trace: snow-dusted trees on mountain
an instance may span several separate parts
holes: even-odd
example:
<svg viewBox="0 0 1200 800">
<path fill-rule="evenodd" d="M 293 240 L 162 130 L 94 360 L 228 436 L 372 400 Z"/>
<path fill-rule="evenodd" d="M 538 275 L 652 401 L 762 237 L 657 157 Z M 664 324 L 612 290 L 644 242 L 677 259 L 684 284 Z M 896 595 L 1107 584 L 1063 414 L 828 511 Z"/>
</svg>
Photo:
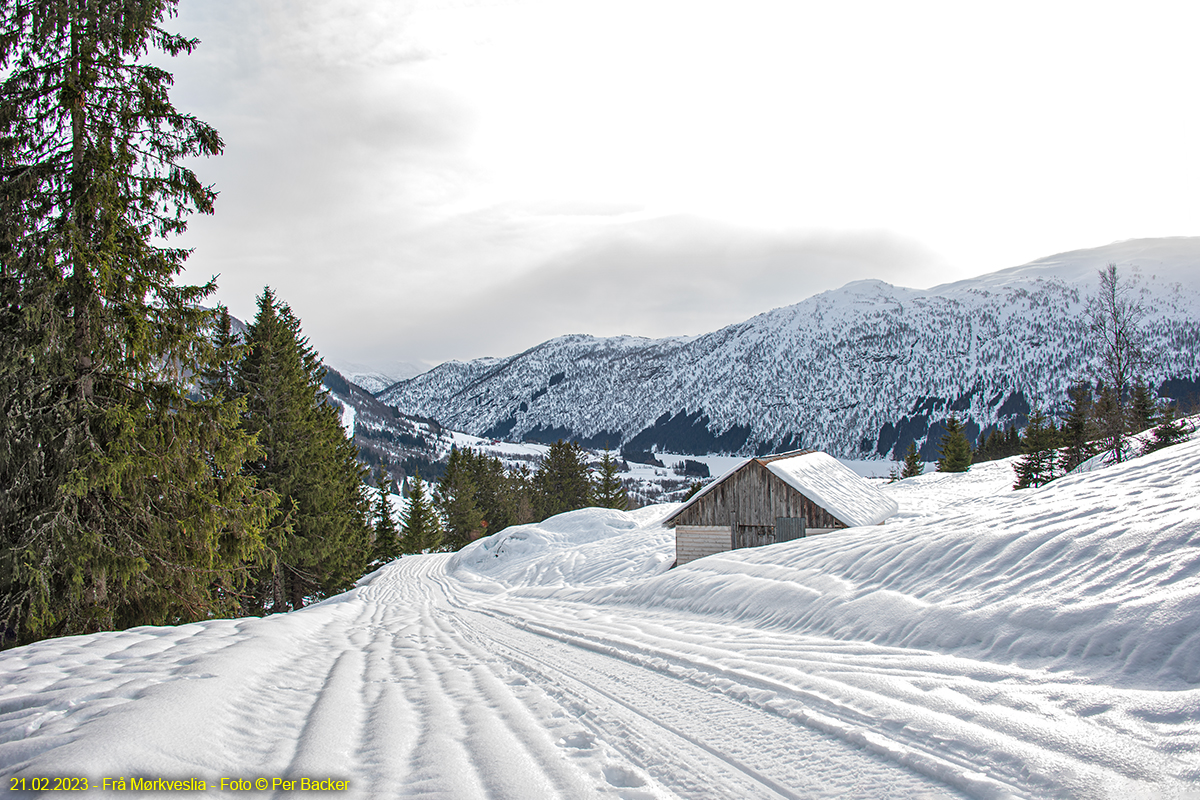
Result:
<svg viewBox="0 0 1200 800">
<path fill-rule="evenodd" d="M 142 60 L 151 47 L 172 56 L 192 51 L 196 41 L 166 32 L 159 24 L 176 0 L 0 2 L 0 537 L 0 644 L 142 624 L 176 623 L 228 613 L 236 607 L 248 562 L 261 550 L 270 498 L 239 471 L 243 459 L 253 453 L 253 442 L 239 429 L 235 402 L 223 395 L 200 401 L 190 398 L 191 378 L 221 359 L 207 335 L 214 315 L 199 305 L 216 287 L 175 284 L 189 251 L 164 245 L 164 238 L 183 232 L 191 212 L 211 213 L 215 195 L 186 165 L 188 158 L 220 153 L 223 142 L 213 128 L 174 107 L 168 94 L 171 74 Z"/>
<path fill-rule="evenodd" d="M 364 469 L 357 463 L 357 450 L 341 425 L 339 412 L 328 402 L 322 383 L 323 368 L 319 356 L 301 333 L 300 322 L 268 287 L 259 298 L 257 316 L 246 332 L 246 355 L 235 365 L 234 392 L 245 400 L 244 428 L 256 437 L 263 454 L 245 465 L 260 486 L 277 493 L 283 515 L 271 545 L 268 563 L 257 575 L 256 602 L 260 610 L 279 611 L 303 607 L 309 599 L 325 597 L 348 589 L 364 573 L 369 553 L 369 503 L 363 491 Z"/>
</svg>

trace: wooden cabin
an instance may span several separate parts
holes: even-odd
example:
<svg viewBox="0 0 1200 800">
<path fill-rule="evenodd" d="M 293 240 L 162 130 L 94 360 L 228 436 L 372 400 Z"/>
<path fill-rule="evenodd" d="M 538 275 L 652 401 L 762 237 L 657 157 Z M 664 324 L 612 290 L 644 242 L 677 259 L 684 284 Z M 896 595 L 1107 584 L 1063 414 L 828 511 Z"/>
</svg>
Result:
<svg viewBox="0 0 1200 800">
<path fill-rule="evenodd" d="M 745 460 L 691 498 L 663 522 L 676 530 L 677 565 L 719 552 L 746 547 L 762 546 L 855 526 L 879 524 L 899 510 L 895 502 L 832 457 L 820 451 L 797 451 Z"/>
</svg>

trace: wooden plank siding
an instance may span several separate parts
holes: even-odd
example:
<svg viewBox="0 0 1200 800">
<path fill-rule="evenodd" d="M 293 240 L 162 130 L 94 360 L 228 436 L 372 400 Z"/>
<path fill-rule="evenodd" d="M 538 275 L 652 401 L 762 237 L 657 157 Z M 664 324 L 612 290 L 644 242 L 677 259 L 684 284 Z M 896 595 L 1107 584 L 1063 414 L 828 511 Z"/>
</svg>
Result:
<svg viewBox="0 0 1200 800">
<path fill-rule="evenodd" d="M 676 534 L 676 566 L 681 565 L 702 557 L 730 550 L 732 545 L 729 526 L 677 526 L 675 530 Z"/>
<path fill-rule="evenodd" d="M 847 526 L 766 468 L 759 460 L 755 459 L 713 487 L 692 506 L 684 509 L 668 523 L 674 526 L 704 527 L 727 526 L 731 531 L 733 548 L 752 547 L 775 543 L 777 517 L 804 517 L 808 529 L 839 529 Z"/>
</svg>

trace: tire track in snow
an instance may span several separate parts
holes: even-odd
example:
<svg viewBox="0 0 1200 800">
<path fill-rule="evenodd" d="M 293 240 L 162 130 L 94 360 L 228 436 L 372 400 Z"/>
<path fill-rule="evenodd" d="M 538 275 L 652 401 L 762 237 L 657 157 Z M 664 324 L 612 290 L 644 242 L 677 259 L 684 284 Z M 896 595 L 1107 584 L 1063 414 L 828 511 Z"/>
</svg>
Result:
<svg viewBox="0 0 1200 800">
<path fill-rule="evenodd" d="M 376 797 L 394 794 L 408 779 L 420 727 L 418 710 L 404 689 L 415 681 L 415 673 L 407 658 L 402 656 L 405 639 L 398 632 L 391 629 L 398 621 L 386 618 L 379 623 L 385 628 L 372 638 L 365 652 L 364 701 L 367 712 L 359 758 L 364 767 L 367 796 Z M 387 607 L 379 605 L 381 613 Z"/>
<path fill-rule="evenodd" d="M 463 638 L 433 605 L 428 576 L 430 569 L 441 567 L 440 563 L 428 559 L 414 566 L 422 579 L 409 581 L 410 586 L 420 587 L 420 597 L 410 599 L 421 608 L 421 623 L 424 640 L 422 650 L 433 653 L 430 663 L 445 696 L 453 698 L 462 732 L 463 741 L 469 743 L 468 753 L 486 796 L 500 798 L 550 797 L 577 798 L 596 795 L 586 775 L 568 761 L 546 732 L 544 722 L 520 702 L 488 664 L 498 662 L 495 656 L 476 647 Z"/>
<path fill-rule="evenodd" d="M 966 695 L 951 697 L 953 685 L 928 696 L 914 686 L 931 674 L 909 668 L 881 668 L 878 647 L 865 662 L 844 658 L 832 674 L 828 663 L 810 658 L 811 643 L 795 649 L 787 669 L 764 669 L 765 664 L 735 652 L 688 642 L 686 653 L 668 632 L 660 631 L 649 641 L 594 627 L 583 635 L 560 622 L 548 623 L 549 613 L 536 623 L 515 617 L 516 609 L 490 609 L 484 612 L 527 630 L 668 674 L 836 736 L 978 796 L 1003 796 L 1007 793 L 1030 797 L 1099 798 L 1165 792 L 1156 779 L 1164 773 L 1163 756 L 1099 728 L 1087 739 L 1058 730 L 1053 719 L 1028 712 L 1029 696 L 1013 697 L 1013 708 L 1024 712 L 1019 721 L 993 710 L 994 696 L 982 705 Z M 944 682 L 952 676 L 963 682 L 962 690 L 1001 692 L 996 682 L 1013 674 L 1013 670 L 994 666 L 990 680 L 964 680 L 962 672 L 941 674 Z M 895 659 L 903 664 L 913 661 L 912 653 Z M 988 753 L 988 765 L 977 763 L 981 752 Z M 1051 693 L 1066 691 L 1070 686 L 1053 686 Z M 987 664 L 973 664 L 973 672 L 989 668 Z M 834 647 L 844 649 L 849 643 L 836 641 Z"/>
<path fill-rule="evenodd" d="M 338 778 L 350 779 L 363 772 L 355 768 L 354 749 L 363 726 L 362 700 L 363 655 L 355 649 L 347 647 L 337 656 L 308 712 L 296 743 L 296 748 L 290 764 L 284 773 L 287 777 Z"/>
<path fill-rule="evenodd" d="M 453 600 L 449 576 L 431 569 L 427 577 L 438 586 L 448 613 L 454 614 L 464 633 L 562 696 L 569 703 L 585 709 L 605 709 L 601 715 L 590 714 L 594 729 L 658 780 L 688 796 L 844 797 L 845 784 L 830 784 L 830 764 L 836 762 L 835 774 L 844 775 L 849 763 L 868 779 L 858 788 L 862 797 L 910 796 L 951 797 L 957 794 L 939 781 L 931 785 L 926 778 L 829 735 L 804 728 L 772 714 L 607 653 L 581 649 L 575 644 L 542 634 L 522 623 L 471 610 Z M 796 768 L 795 752 L 808 753 L 806 766 L 823 759 L 827 765 L 810 769 Z M 1008 793 L 1001 789 L 980 796 L 1003 797 Z"/>
</svg>

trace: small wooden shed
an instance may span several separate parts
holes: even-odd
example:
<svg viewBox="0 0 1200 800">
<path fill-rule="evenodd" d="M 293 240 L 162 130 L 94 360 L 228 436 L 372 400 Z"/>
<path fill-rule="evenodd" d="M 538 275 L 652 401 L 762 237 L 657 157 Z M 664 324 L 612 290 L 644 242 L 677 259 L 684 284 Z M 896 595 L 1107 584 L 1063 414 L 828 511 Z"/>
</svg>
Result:
<svg viewBox="0 0 1200 800">
<path fill-rule="evenodd" d="M 709 485 L 665 519 L 664 524 L 676 530 L 677 566 L 704 556 L 733 549 L 771 544 L 849 527 L 878 524 L 898 511 L 898 504 L 835 459 L 820 451 L 796 451 L 746 460 Z"/>
</svg>

